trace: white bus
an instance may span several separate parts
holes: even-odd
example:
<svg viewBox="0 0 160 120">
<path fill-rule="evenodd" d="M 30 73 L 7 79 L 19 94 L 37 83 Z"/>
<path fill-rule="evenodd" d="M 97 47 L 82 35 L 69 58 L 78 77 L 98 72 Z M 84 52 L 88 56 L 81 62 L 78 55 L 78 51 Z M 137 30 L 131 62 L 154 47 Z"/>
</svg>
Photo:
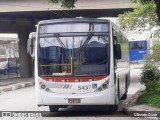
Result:
<svg viewBox="0 0 160 120">
<path fill-rule="evenodd" d="M 69 19 L 60 19 L 48 20 L 40 21 L 37 26 L 35 45 L 35 49 L 31 53 L 35 50 L 35 78 L 36 100 L 38 106 L 48 106 L 51 112 L 60 110 L 58 109 L 65 106 L 83 105 L 81 106 L 90 105 L 96 105 L 109 106 L 110 110 L 112 111 L 117 109 L 118 104 L 121 99 L 125 99 L 127 96 L 127 92 L 130 82 L 129 58 L 128 53 L 128 41 L 124 34 L 116 27 L 116 25 L 109 20 L 100 19 L 84 18 L 73 18 Z M 29 42 L 31 44 L 29 48 L 33 48 L 33 42 Z M 28 40 L 32 41 L 33 37 Z"/>
</svg>

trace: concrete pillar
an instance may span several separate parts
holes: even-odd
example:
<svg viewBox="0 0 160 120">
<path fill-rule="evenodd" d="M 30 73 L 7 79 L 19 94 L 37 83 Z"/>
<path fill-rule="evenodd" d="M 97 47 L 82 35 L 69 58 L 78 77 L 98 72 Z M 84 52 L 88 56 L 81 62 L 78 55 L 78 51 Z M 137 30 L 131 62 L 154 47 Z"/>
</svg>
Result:
<svg viewBox="0 0 160 120">
<path fill-rule="evenodd" d="M 32 62 L 30 55 L 27 54 L 27 43 L 29 35 L 30 32 L 22 28 L 20 29 L 22 30 L 17 32 L 19 40 L 19 55 L 20 71 L 20 77 L 24 78 L 31 77 L 32 75 L 32 64 L 31 60 Z"/>
</svg>

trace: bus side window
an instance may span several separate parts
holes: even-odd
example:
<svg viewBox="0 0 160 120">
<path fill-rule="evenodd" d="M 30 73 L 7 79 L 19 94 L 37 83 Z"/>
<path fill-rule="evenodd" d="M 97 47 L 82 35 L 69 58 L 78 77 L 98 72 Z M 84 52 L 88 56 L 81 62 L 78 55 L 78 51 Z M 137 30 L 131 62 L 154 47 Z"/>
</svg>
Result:
<svg viewBox="0 0 160 120">
<path fill-rule="evenodd" d="M 137 49 L 137 43 L 132 42 L 130 43 L 129 44 L 129 48 L 132 50 Z"/>
<path fill-rule="evenodd" d="M 138 42 L 137 45 L 138 49 L 144 49 L 145 47 L 145 43 L 143 42 Z"/>
<path fill-rule="evenodd" d="M 131 49 L 137 49 L 137 43 L 133 43 L 133 45 Z"/>
</svg>

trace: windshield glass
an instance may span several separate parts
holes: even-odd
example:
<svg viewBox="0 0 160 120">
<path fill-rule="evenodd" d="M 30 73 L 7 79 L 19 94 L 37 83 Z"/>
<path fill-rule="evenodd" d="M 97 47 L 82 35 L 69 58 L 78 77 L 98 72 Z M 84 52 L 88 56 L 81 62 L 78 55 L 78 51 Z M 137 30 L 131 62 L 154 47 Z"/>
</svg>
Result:
<svg viewBox="0 0 160 120">
<path fill-rule="evenodd" d="M 105 31 L 104 29 L 104 25 L 98 24 L 98 28 L 95 27 L 97 25 L 93 25 L 95 28 L 90 29 L 86 23 L 86 29 L 88 28 L 88 29 L 89 30 L 84 31 L 85 25 L 82 25 L 83 29 L 78 28 L 77 32 L 73 32 L 73 30 L 74 29 L 70 30 L 72 28 L 76 29 L 73 27 L 69 23 L 69 27 L 68 30 L 65 24 L 65 31 L 63 28 L 60 32 L 60 29 L 54 30 L 50 30 L 52 27 L 52 29 L 55 27 L 52 25 L 47 27 L 45 26 L 40 27 L 39 44 L 39 66 L 40 70 L 39 74 L 41 75 L 58 76 L 70 75 L 79 76 L 102 75 L 107 75 L 109 72 L 109 45 L 108 47 L 109 41 L 109 34 L 107 29 L 107 24 L 105 25 L 106 29 Z M 78 22 L 78 27 L 81 27 L 80 26 Z M 100 30 L 104 31 L 102 32 L 102 34 Z M 92 32 L 94 31 L 99 31 L 97 32 Z M 48 27 L 49 30 L 47 30 Z"/>
</svg>

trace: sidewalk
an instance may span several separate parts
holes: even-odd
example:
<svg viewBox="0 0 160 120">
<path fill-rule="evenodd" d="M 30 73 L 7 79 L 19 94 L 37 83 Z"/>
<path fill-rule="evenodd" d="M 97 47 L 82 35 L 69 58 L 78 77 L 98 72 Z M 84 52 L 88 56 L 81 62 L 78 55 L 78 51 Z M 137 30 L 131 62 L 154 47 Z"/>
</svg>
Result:
<svg viewBox="0 0 160 120">
<path fill-rule="evenodd" d="M 133 117 L 146 118 L 144 119 L 153 120 L 160 120 L 160 116 L 159 118 L 160 112 L 160 108 L 157 108 L 142 104 L 143 105 L 138 105 L 130 107 L 124 107 L 123 111 L 127 114 Z"/>
<path fill-rule="evenodd" d="M 130 70 L 135 69 L 143 69 L 144 64 L 130 64 Z"/>
<path fill-rule="evenodd" d="M 18 89 L 24 88 L 25 87 L 29 87 L 34 85 L 34 78 L 11 78 L 7 79 L 0 79 L 0 94 L 4 93 L 5 92 L 12 91 Z"/>
</svg>

